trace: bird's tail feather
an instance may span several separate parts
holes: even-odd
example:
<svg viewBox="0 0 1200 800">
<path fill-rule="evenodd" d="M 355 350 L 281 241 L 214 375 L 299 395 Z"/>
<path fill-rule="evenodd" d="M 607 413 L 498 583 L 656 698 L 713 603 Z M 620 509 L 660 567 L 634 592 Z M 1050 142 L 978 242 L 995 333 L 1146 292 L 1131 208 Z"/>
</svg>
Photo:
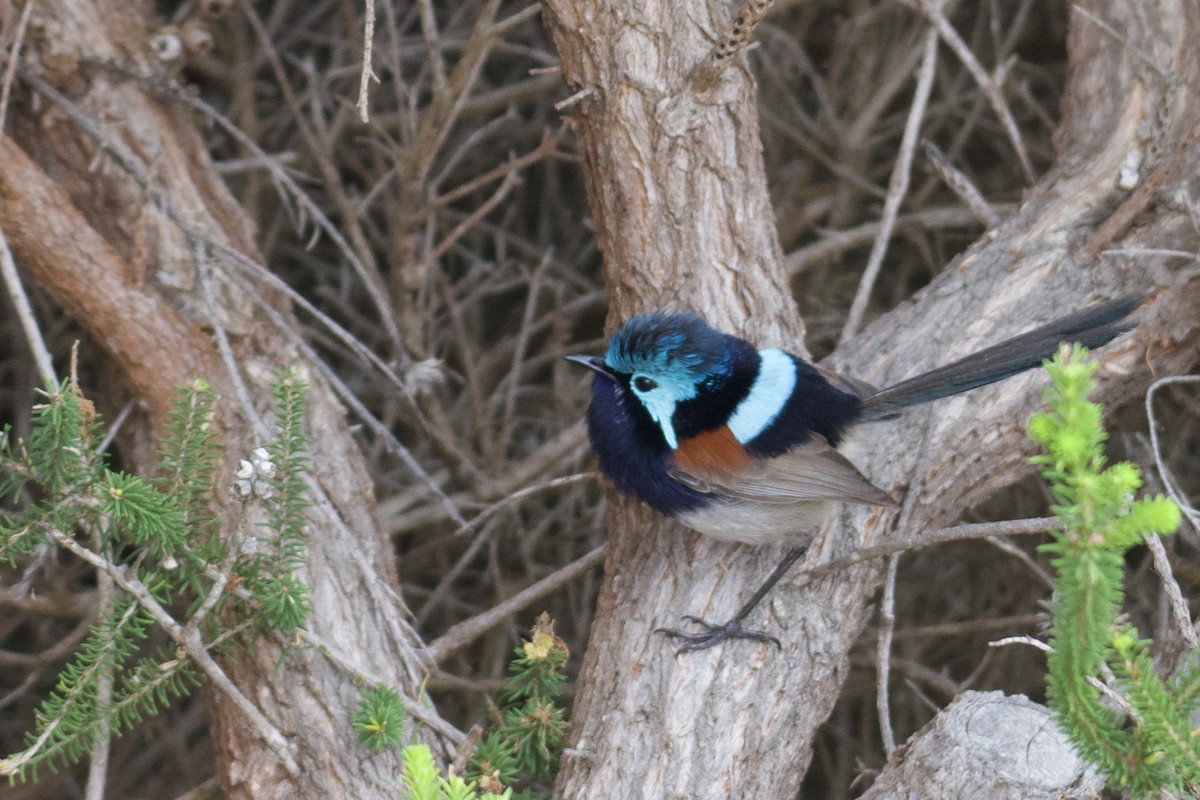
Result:
<svg viewBox="0 0 1200 800">
<path fill-rule="evenodd" d="M 864 398 L 862 421 L 872 421 L 895 417 L 905 408 L 957 394 L 1009 377 L 1038 365 L 1053 356 L 1062 342 L 1077 342 L 1089 348 L 1100 347 L 1136 325 L 1125 318 L 1145 300 L 1145 295 L 1128 295 L 1118 299 L 1094 305 L 939 368 L 880 390 Z"/>
</svg>

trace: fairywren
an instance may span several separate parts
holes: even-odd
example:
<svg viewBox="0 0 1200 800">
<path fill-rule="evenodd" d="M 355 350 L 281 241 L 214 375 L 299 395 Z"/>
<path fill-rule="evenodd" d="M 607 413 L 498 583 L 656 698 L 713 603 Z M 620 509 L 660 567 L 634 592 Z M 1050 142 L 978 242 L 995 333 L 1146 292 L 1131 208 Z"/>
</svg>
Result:
<svg viewBox="0 0 1200 800">
<path fill-rule="evenodd" d="M 779 349 L 758 349 L 743 339 L 716 330 L 695 314 L 657 312 L 632 318 L 613 335 L 604 357 L 575 355 L 566 358 L 596 372 L 587 419 L 589 437 L 601 469 L 616 487 L 702 534 L 747 544 L 788 543 L 792 548 L 779 567 L 728 623 L 715 625 L 687 616 L 701 631 L 659 630 L 685 642 L 679 652 L 707 648 L 730 637 L 779 642 L 767 634 L 742 628 L 742 621 L 802 554 L 836 502 L 893 506 L 893 496 L 872 484 L 836 447 L 852 426 L 897 417 L 905 408 L 967 391 L 1036 367 L 1064 342 L 1100 347 L 1134 325 L 1123 320 L 1144 301 L 1142 296 L 1128 296 L 1085 309 L 934 370 L 883 389 L 838 376 Z"/>
</svg>

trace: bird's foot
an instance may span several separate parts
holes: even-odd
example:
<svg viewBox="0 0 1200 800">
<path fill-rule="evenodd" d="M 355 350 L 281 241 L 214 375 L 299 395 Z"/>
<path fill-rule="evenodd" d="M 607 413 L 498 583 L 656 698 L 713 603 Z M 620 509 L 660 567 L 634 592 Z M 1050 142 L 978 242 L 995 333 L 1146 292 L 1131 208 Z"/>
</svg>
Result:
<svg viewBox="0 0 1200 800">
<path fill-rule="evenodd" d="M 707 649 L 730 639 L 742 639 L 765 643 L 773 643 L 777 648 L 782 649 L 779 639 L 762 631 L 747 629 L 742 626 L 742 618 L 736 617 L 720 624 L 714 624 L 690 615 L 682 618 L 700 627 L 701 631 L 685 631 L 677 629 L 659 628 L 654 631 L 685 642 L 674 652 L 677 656 L 683 653 Z"/>
</svg>

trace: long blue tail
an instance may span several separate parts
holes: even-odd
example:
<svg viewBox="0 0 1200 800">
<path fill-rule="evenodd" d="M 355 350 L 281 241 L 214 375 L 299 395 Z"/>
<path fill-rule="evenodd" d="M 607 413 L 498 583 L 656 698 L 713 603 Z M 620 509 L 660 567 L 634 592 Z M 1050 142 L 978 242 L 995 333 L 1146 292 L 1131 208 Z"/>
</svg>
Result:
<svg viewBox="0 0 1200 800">
<path fill-rule="evenodd" d="M 1125 318 L 1145 301 L 1145 295 L 1126 296 L 1089 307 L 942 367 L 880 390 L 864 398 L 861 421 L 873 421 L 895 417 L 905 408 L 957 394 L 998 381 L 1039 365 L 1054 354 L 1063 342 L 1077 342 L 1089 348 L 1100 347 L 1136 325 Z"/>
</svg>

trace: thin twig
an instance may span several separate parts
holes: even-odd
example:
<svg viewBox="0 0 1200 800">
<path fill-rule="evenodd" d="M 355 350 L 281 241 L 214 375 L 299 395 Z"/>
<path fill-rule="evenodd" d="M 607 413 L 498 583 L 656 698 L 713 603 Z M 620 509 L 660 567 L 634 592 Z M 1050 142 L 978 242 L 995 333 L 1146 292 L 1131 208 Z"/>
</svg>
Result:
<svg viewBox="0 0 1200 800">
<path fill-rule="evenodd" d="M 24 5 L 17 27 L 10 53 L 7 58 L 8 62 L 5 71 L 2 88 L 0 88 L 0 135 L 6 130 L 6 119 L 12 85 L 21 56 L 21 50 L 24 42 L 27 29 L 35 3 L 29 2 Z"/>
<path fill-rule="evenodd" d="M 525 155 L 511 158 L 504 163 L 474 178 L 467 182 L 439 195 L 417 213 L 419 217 L 427 218 L 431 215 L 488 184 L 507 176 L 552 155 L 568 129 L 566 125 L 562 125 L 552 134 L 547 130 L 538 146 Z"/>
<path fill-rule="evenodd" d="M 265 300 L 256 286 L 262 284 L 285 295 L 295 307 L 309 314 L 339 342 L 384 378 L 394 392 L 393 397 L 400 399 L 416 425 L 432 439 L 435 446 L 449 462 L 478 482 L 485 481 L 484 476 L 465 451 L 428 420 L 406 383 L 393 369 L 370 348 L 302 295 L 259 263 L 248 258 L 239 252 L 213 240 L 206 240 L 208 245 L 218 251 L 249 280 L 255 282 L 253 286 L 230 274 L 230 278 L 262 308 L 276 325 L 278 330 L 294 342 L 304 342 L 304 338 L 287 319 Z M 323 375 L 330 370 L 322 359 L 318 364 Z M 191 236 L 203 236 L 202 231 L 185 229 Z M 305 352 L 316 358 L 315 350 L 305 347 Z M 372 416 L 372 426 L 383 424 Z M 363 405 L 357 409 L 367 413 Z M 438 488 L 430 484 L 431 489 Z"/>
<path fill-rule="evenodd" d="M 1088 676 L 1084 679 L 1095 689 L 1107 697 L 1121 709 L 1123 713 L 1140 726 L 1142 721 L 1141 716 L 1127 699 L 1114 688 L 1115 678 L 1107 663 L 1101 662 L 1101 670 L 1104 674 L 1105 680 L 1092 676 Z"/>
<path fill-rule="evenodd" d="M 98 661 L 95 704 L 100 718 L 91 751 L 84 800 L 104 800 L 111 748 L 111 733 L 109 710 L 112 701 L 114 674 L 113 664 L 101 657 Z M 113 610 L 113 579 L 105 570 L 96 569 L 98 615 L 102 619 Z M 92 532 L 92 544 L 96 552 L 102 552 L 103 546 L 100 529 L 98 525 Z M 106 649 L 111 647 L 112 639 L 103 644 Z M 112 630 L 111 635 L 115 637 L 118 631 Z M 100 630 L 105 629 L 102 622 Z"/>
<path fill-rule="evenodd" d="M 330 644 L 318 634 L 308 629 L 297 629 L 296 634 L 299 638 L 315 648 L 336 665 L 363 684 L 378 685 L 390 684 L 380 676 L 363 667 L 347 654 Z M 462 740 L 463 735 L 459 730 L 425 707 L 425 701 L 402 694 L 406 711 L 454 744 Z M 204 574 L 214 582 L 208 598 L 219 598 L 221 592 L 226 591 L 256 609 L 262 609 L 258 599 L 243 585 L 229 585 L 228 557 L 219 569 L 208 565 Z M 316 494 L 317 504 L 326 514 L 327 519 L 336 517 L 336 513 L 327 508 L 329 502 L 319 492 L 319 488 L 310 487 Z M 247 623 L 242 624 L 221 634 L 210 646 L 216 646 L 224 639 L 238 634 L 244 630 Z M 209 609 L 201 608 L 189 623 L 188 628 L 195 628 L 212 607 L 206 598 L 205 604 Z M 237 553 L 236 542 L 231 542 L 229 553 L 236 558 Z M 356 548 L 353 552 L 357 558 L 360 554 L 360 550 Z M 410 639 L 413 637 L 398 637 L 397 641 Z M 350 541 L 352 537 L 346 537 L 343 541 Z"/>
<path fill-rule="evenodd" d="M 566 98 L 554 104 L 554 109 L 560 112 L 564 111 L 593 95 L 599 91 L 593 86 L 587 86 L 570 95 Z"/>
<path fill-rule="evenodd" d="M 464 49 L 461 58 L 443 85 L 437 87 L 410 146 L 406 148 L 401 158 L 404 167 L 401 177 L 404 182 L 402 191 L 406 208 L 405 224 L 413 233 L 418 222 L 412 215 L 418 211 L 430 171 L 459 115 L 466 98 L 477 81 L 484 62 L 498 37 L 493 31 L 493 24 L 500 5 L 499 0 L 486 0 Z M 410 267 L 422 269 L 434 259 L 426 258 Z M 421 271 L 417 269 L 417 278 L 411 282 L 419 286 Z"/>
<path fill-rule="evenodd" d="M 935 25 L 939 34 L 967 69 L 997 115 L 1006 134 L 1017 155 L 1027 183 L 1031 185 L 1036 182 L 1037 178 L 1014 118 L 997 81 L 985 71 L 965 42 L 943 14 L 939 0 L 916 0 L 919 10 Z"/>
<path fill-rule="evenodd" d="M 878 635 L 876 657 L 877 711 L 879 719 L 881 736 L 885 752 L 889 757 L 896 747 L 895 737 L 890 718 L 889 686 L 890 668 L 890 657 L 895 624 L 895 591 L 900 553 L 890 555 L 880 610 L 880 627 Z"/>
<path fill-rule="evenodd" d="M 1162 456 L 1153 404 L 1154 394 L 1165 385 L 1200 383 L 1200 376 L 1169 376 L 1155 381 L 1146 392 L 1145 405 L 1151 440 L 1151 446 L 1158 474 L 1169 495 L 1193 526 L 1200 531 L 1200 516 L 1177 485 Z M 1188 651 L 1195 651 L 1198 646 L 1197 636 L 1190 614 L 1189 608 L 1171 568 L 1164 546 L 1159 536 L 1151 534 L 1145 537 L 1155 569 L 1158 574 L 1171 609 L 1175 627 L 1186 643 Z"/>
<path fill-rule="evenodd" d="M 522 9 L 513 13 L 509 16 L 492 23 L 489 32 L 492 36 L 501 36 L 522 24 L 539 16 L 544 10 L 541 3 L 535 2 Z"/>
<path fill-rule="evenodd" d="M 1017 644 L 1030 646 L 1043 652 L 1047 653 L 1051 651 L 1050 646 L 1046 643 L 1033 637 L 1021 635 L 1022 636 L 1010 636 L 995 640 L 988 643 L 988 647 L 999 647 Z"/>
<path fill-rule="evenodd" d="M 517 184 L 519 180 L 518 174 L 514 172 L 509 172 L 494 193 L 476 208 L 421 260 L 420 269 L 422 274 L 437 261 L 460 239 L 469 232 L 479 221 L 493 210 L 509 193 Z"/>
<path fill-rule="evenodd" d="M 1140 256 L 1155 256 L 1177 258 L 1193 261 L 1200 260 L 1200 254 L 1192 252 L 1161 248 L 1147 248 L 1137 247 L 1135 248 L 1111 248 L 1103 250 L 1101 254 L 1106 256 L 1117 255 Z"/>
<path fill-rule="evenodd" d="M 603 562 L 607 545 L 601 545 L 579 559 L 558 570 L 483 613 L 453 626 L 427 647 L 428 652 L 434 663 L 439 663 L 455 651 L 473 641 L 500 622 Z"/>
<path fill-rule="evenodd" d="M 893 169 L 883 210 L 879 231 L 841 334 L 840 343 L 845 343 L 856 334 L 861 327 L 869 299 L 882 265 L 900 206 L 908 190 L 912 163 L 921 123 L 927 107 L 935 73 L 938 38 L 936 31 L 931 31 L 927 34 L 924 54 L 918 75 L 918 82 L 902 138 L 896 163 Z"/>
<path fill-rule="evenodd" d="M 234 524 L 229 526 L 229 533 L 225 542 L 226 552 L 220 566 L 214 570 L 206 570 L 206 574 L 212 581 L 207 594 L 201 604 L 192 615 L 184 629 L 189 636 L 195 633 L 211 611 L 225 594 L 235 566 L 241 553 L 243 537 L 242 527 L 245 522 L 244 512 L 239 514 Z"/>
<path fill-rule="evenodd" d="M 250 397 L 250 393 L 242 376 L 242 371 L 230 344 L 226 330 L 218 311 L 212 289 L 212 278 L 207 247 L 203 240 L 197 237 L 190 237 L 192 245 L 193 267 L 213 332 L 217 348 L 246 420 L 253 426 L 256 433 L 263 441 L 271 436 L 270 430 L 259 414 Z"/>
<path fill-rule="evenodd" d="M 135 400 L 129 400 L 121 409 L 111 423 L 107 424 L 104 436 L 95 450 L 100 453 L 106 452 L 116 438 L 136 406 Z"/>
<path fill-rule="evenodd" d="M 441 46 L 435 11 L 430 0 L 418 0 L 417 6 L 419 11 L 422 35 L 431 69 L 431 79 L 434 92 L 440 92 L 444 90 L 447 80 L 447 74 Z"/>
<path fill-rule="evenodd" d="M 365 124 L 369 122 L 369 85 L 371 80 L 380 81 L 373 71 L 372 62 L 373 39 L 375 22 L 375 15 L 374 0 L 365 0 L 365 11 L 362 66 L 358 99 L 356 104 L 361 122 Z"/>
<path fill-rule="evenodd" d="M 508 385 L 499 419 L 499 437 L 492 449 L 502 459 L 507 452 L 514 432 L 518 430 L 518 422 L 516 416 L 518 397 L 521 387 L 521 380 L 527 368 L 526 359 L 532 331 L 536 321 L 536 315 L 542 296 L 542 288 L 546 274 L 553 258 L 552 252 L 548 251 L 533 272 L 527 293 L 524 312 L 513 349 L 511 364 L 504 378 Z"/>
<path fill-rule="evenodd" d="M 1189 651 L 1196 651 L 1199 644 L 1188 607 L 1188 603 L 1183 596 L 1179 585 L 1173 574 L 1161 537 L 1156 534 L 1149 534 L 1144 540 L 1151 554 L 1154 567 L 1159 576 L 1171 610 L 1175 629 L 1185 642 Z"/>
<path fill-rule="evenodd" d="M 848 556 L 819 565 L 803 573 L 806 582 L 850 567 L 860 563 L 896 553 L 911 551 L 955 541 L 983 539 L 993 536 L 1007 536 L 1043 533 L 1059 526 L 1057 518 L 1047 517 L 984 523 L 973 523 L 949 527 L 916 537 L 893 541 L 884 544 L 858 550 Z"/>
<path fill-rule="evenodd" d="M 929 162 L 942 180 L 955 194 L 986 229 L 995 228 L 999 223 L 1000 219 L 981 192 L 963 172 L 957 169 L 931 140 L 923 140 L 922 145 Z"/>
<path fill-rule="evenodd" d="M 468 731 L 464 740 L 460 745 L 450 766 L 450 773 L 456 775 L 465 774 L 468 763 L 475 751 L 483 735 L 483 729 L 481 725 L 475 723 Z"/>
<path fill-rule="evenodd" d="M 43 385 L 57 385 L 57 379 L 52 360 L 22 283 L 2 228 L 0 228 L 0 273 L 3 277 L 8 296 L 19 321 Z M 28 3 L 27 8 L 34 4 Z"/>
<path fill-rule="evenodd" d="M 189 633 L 163 608 L 140 581 L 131 578 L 107 560 L 79 544 L 71 537 L 55 528 L 46 530 L 58 545 L 92 566 L 109 574 L 115 582 L 152 616 L 165 633 L 193 659 L 217 689 L 241 710 L 260 737 L 276 754 L 290 775 L 296 776 L 301 773 L 286 739 L 232 682 L 210 654 L 196 631 Z"/>
<path fill-rule="evenodd" d="M 1142 173 L 1138 186 L 1095 229 L 1080 251 L 1080 263 L 1089 263 L 1102 252 L 1109 250 L 1108 245 L 1124 234 L 1152 203 L 1158 201 L 1171 183 L 1180 177 L 1180 171 L 1194 156 L 1197 134 L 1193 131 L 1184 137 L 1184 141 L 1179 143 L 1165 160 L 1153 167 L 1148 174 Z"/>
<path fill-rule="evenodd" d="M 844 230 L 822 231 L 818 241 L 799 248 L 785 256 L 784 265 L 789 275 L 793 277 L 810 268 L 875 239 L 883 221 L 876 220 Z M 958 206 L 928 208 L 897 217 L 894 230 L 899 231 L 911 228 L 921 228 L 933 230 L 952 228 L 966 228 L 975 226 L 978 220 L 971 212 Z M 1016 209 L 1016 204 L 998 204 L 994 210 L 1003 216 Z"/>
<path fill-rule="evenodd" d="M 587 479 L 594 479 L 595 474 L 590 472 L 566 476 L 523 489 L 490 506 L 477 515 L 466 525 L 459 528 L 452 536 L 458 537 L 476 528 L 499 511 L 512 505 L 530 495 Z M 418 627 L 423 626 L 432 611 L 437 608 L 461 573 L 472 560 L 489 537 L 485 535 L 476 537 L 450 570 L 441 577 L 437 585 L 422 607 L 415 621 Z"/>
<path fill-rule="evenodd" d="M 986 538 L 988 543 L 1020 561 L 1048 588 L 1054 589 L 1054 578 L 1026 552 L 1005 537 L 999 536 L 991 536 Z"/>
<path fill-rule="evenodd" d="M 1164 386 L 1177 384 L 1200 383 L 1200 376 L 1169 376 L 1156 380 L 1147 390 L 1144 403 L 1148 420 L 1152 450 L 1159 475 L 1169 496 L 1180 508 L 1196 530 L 1200 532 L 1200 513 L 1191 505 L 1183 491 L 1179 488 L 1163 459 L 1159 442 L 1157 422 L 1153 406 L 1153 398 L 1156 392 Z"/>
</svg>

